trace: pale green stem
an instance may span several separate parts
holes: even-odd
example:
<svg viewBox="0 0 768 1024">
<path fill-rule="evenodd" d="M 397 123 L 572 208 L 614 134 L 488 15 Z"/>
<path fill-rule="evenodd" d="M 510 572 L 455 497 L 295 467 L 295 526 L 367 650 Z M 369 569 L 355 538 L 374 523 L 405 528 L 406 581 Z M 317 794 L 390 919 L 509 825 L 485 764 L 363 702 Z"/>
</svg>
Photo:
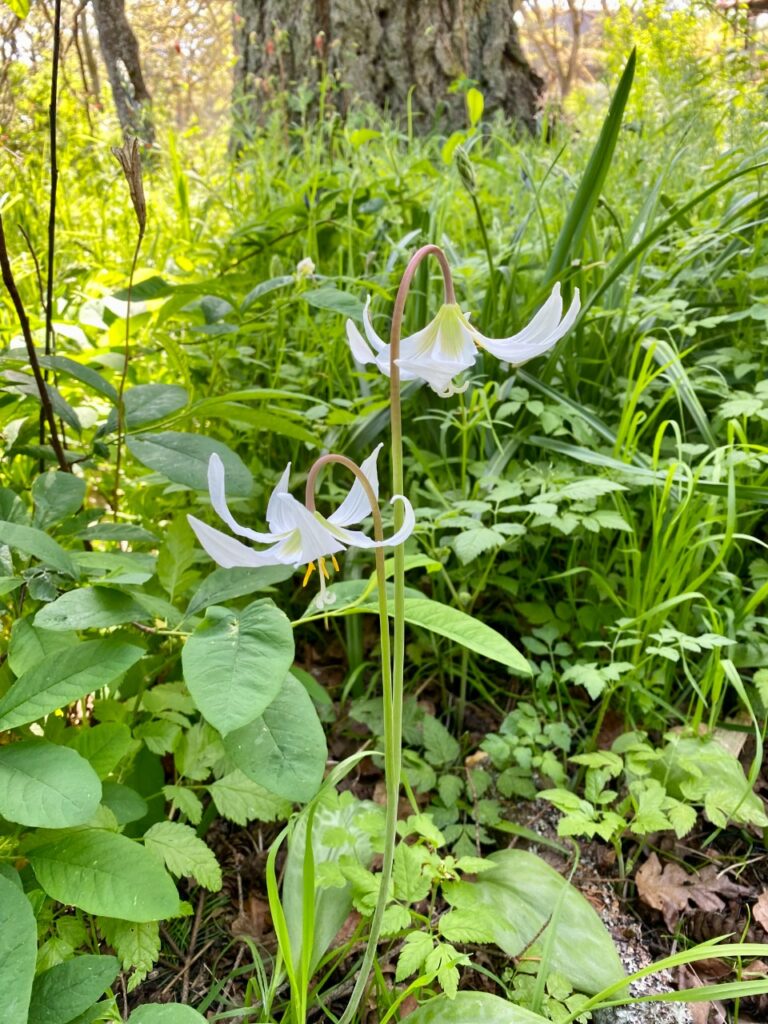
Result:
<svg viewBox="0 0 768 1024">
<path fill-rule="evenodd" d="M 384 852 L 379 895 L 372 919 L 367 945 L 350 1000 L 338 1024 L 349 1024 L 356 1011 L 363 996 L 376 953 L 392 872 L 396 835 L 399 788 L 399 766 L 393 762 L 394 745 L 392 731 L 393 716 L 392 699 L 392 670 L 384 550 L 379 546 L 375 552 L 380 628 L 385 756 L 385 778 L 387 797 L 385 820 Z M 374 523 L 374 537 L 377 542 L 383 541 L 383 530 L 380 510 L 376 495 L 363 471 L 351 460 L 341 455 L 329 454 L 318 459 L 310 469 L 306 486 L 306 506 L 314 512 L 314 492 L 316 477 L 322 466 L 331 463 L 338 463 L 352 472 L 362 485 L 370 504 Z"/>
<path fill-rule="evenodd" d="M 394 547 L 394 631 L 391 674 L 389 678 L 383 677 L 386 805 L 385 842 L 379 892 L 366 950 L 349 1003 L 338 1024 L 350 1024 L 364 993 L 377 947 L 383 915 L 387 904 L 395 850 L 401 771 L 405 633 L 405 588 L 404 545 Z M 435 255 L 441 265 L 445 289 L 444 300 L 448 305 L 456 302 L 450 270 L 445 254 L 438 246 L 429 244 L 419 249 L 408 263 L 399 286 L 393 310 L 390 337 L 390 391 L 392 490 L 394 495 L 404 495 L 402 424 L 400 392 L 400 372 L 396 362 L 399 357 L 401 332 L 406 299 L 415 273 L 422 260 L 430 254 Z M 402 525 L 404 512 L 402 503 L 397 502 L 394 513 L 394 530 L 399 530 Z M 386 593 L 379 583 L 380 617 L 382 605 L 386 610 Z M 382 624 L 382 644 L 384 631 L 388 632 L 388 625 Z M 384 659 L 384 649 L 382 645 L 382 663 Z"/>
</svg>

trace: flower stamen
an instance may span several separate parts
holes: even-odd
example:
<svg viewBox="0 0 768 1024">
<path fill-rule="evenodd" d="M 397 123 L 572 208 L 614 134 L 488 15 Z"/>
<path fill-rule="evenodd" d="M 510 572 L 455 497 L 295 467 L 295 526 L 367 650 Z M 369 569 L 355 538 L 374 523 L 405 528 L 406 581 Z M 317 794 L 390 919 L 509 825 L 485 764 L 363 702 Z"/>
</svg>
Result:
<svg viewBox="0 0 768 1024">
<path fill-rule="evenodd" d="M 312 575 L 316 568 L 315 561 L 309 563 L 302 582 L 302 587 L 306 587 Z"/>
</svg>

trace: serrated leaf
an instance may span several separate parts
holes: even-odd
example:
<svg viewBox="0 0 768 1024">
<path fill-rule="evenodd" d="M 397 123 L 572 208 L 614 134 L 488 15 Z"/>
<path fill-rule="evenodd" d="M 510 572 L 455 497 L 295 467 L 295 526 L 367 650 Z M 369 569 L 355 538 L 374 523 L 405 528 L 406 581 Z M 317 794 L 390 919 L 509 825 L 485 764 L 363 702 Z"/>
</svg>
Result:
<svg viewBox="0 0 768 1024">
<path fill-rule="evenodd" d="M 107 942 L 113 947 L 121 962 L 123 969 L 134 972 L 129 982 L 128 988 L 129 992 L 144 979 L 153 967 L 160 954 L 161 946 L 158 921 L 138 923 L 105 917 L 99 917 L 97 921 L 99 929 Z"/>
<path fill-rule="evenodd" d="M 429 895 L 432 885 L 430 876 L 424 873 L 424 852 L 422 848 L 404 843 L 401 843 L 396 847 L 393 868 L 394 897 L 406 904 L 417 903 Z"/>
<path fill-rule="evenodd" d="M 241 771 L 236 769 L 210 785 L 208 789 L 219 813 L 225 818 L 243 826 L 252 820 L 268 822 L 287 819 L 291 812 L 290 802 L 271 793 L 249 778 Z"/>
<path fill-rule="evenodd" d="M 460 750 L 459 744 L 444 725 L 434 716 L 427 714 L 424 718 L 422 727 L 426 761 L 435 766 L 440 766 L 452 763 L 458 757 Z"/>
<path fill-rule="evenodd" d="M 496 548 L 504 543 L 504 536 L 493 528 L 479 526 L 480 527 L 462 532 L 453 538 L 452 545 L 462 565 L 468 564 L 485 552 Z"/>
<path fill-rule="evenodd" d="M 221 869 L 213 852 L 190 826 L 177 822 L 165 821 L 156 823 L 146 833 L 144 837 L 145 848 L 162 860 L 169 871 L 178 877 L 189 875 L 193 877 L 199 885 L 212 891 L 218 891 L 222 884 Z"/>
<path fill-rule="evenodd" d="M 434 944 L 429 932 L 413 931 L 406 938 L 398 959 L 395 978 L 396 982 L 400 982 L 419 971 L 428 956 L 432 951 Z"/>
<path fill-rule="evenodd" d="M 391 937 L 409 928 L 411 924 L 411 914 L 407 908 L 398 904 L 390 904 L 385 910 L 382 918 L 381 933 L 382 937 Z"/>
<path fill-rule="evenodd" d="M 167 800 L 171 802 L 171 810 L 176 810 L 185 815 L 193 825 L 200 824 L 203 812 L 203 804 L 199 797 L 191 790 L 183 786 L 173 785 L 165 785 L 163 789 L 163 794 Z"/>
</svg>

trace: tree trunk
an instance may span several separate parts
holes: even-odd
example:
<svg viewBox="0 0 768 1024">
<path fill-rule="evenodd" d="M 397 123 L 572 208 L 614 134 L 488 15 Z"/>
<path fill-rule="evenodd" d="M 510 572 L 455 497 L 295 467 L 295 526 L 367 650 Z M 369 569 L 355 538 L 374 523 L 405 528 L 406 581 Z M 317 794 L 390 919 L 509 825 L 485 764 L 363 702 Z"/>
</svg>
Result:
<svg viewBox="0 0 768 1024">
<path fill-rule="evenodd" d="M 101 51 L 107 71 L 118 116 L 124 134 L 137 136 L 150 143 L 155 138 L 150 113 L 151 98 L 146 86 L 141 67 L 138 43 L 125 15 L 125 0 L 92 0 Z"/>
<path fill-rule="evenodd" d="M 354 101 L 368 102 L 399 117 L 408 109 L 410 89 L 412 109 L 420 116 L 419 123 L 428 130 L 443 116 L 442 128 L 459 128 L 466 123 L 462 94 L 448 92 L 452 83 L 464 77 L 473 81 L 484 92 L 486 111 L 499 110 L 531 127 L 543 83 L 524 59 L 514 18 L 515 0 L 290 0 L 236 0 L 236 47 L 240 57 L 236 69 L 236 84 L 242 95 L 251 98 L 256 112 L 273 93 L 302 86 L 316 87 L 325 70 L 342 86 L 337 103 L 344 110 Z"/>
</svg>

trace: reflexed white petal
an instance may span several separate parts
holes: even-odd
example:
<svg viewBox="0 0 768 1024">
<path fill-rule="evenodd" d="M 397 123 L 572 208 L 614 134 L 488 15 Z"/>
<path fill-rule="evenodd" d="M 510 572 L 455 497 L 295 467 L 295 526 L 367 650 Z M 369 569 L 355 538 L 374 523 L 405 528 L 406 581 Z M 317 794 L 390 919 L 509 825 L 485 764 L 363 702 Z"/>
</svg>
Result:
<svg viewBox="0 0 768 1024">
<path fill-rule="evenodd" d="M 281 560 L 275 556 L 275 549 L 278 545 L 258 553 L 246 545 L 199 520 L 191 515 L 187 515 L 188 521 L 205 551 L 219 565 L 225 568 L 242 567 L 258 567 L 278 564 Z"/>
<path fill-rule="evenodd" d="M 375 355 L 370 349 L 352 320 L 348 319 L 346 323 L 346 329 L 347 339 L 354 358 L 358 363 L 365 365 L 375 361 Z"/>
<path fill-rule="evenodd" d="M 329 516 L 327 521 L 336 525 L 344 527 L 350 524 L 360 522 L 371 514 L 370 502 L 360 481 L 356 478 L 347 496 L 337 510 Z M 378 497 L 378 482 L 377 459 L 383 444 L 379 444 L 372 453 L 359 467 L 371 485 L 375 496 Z"/>
<path fill-rule="evenodd" d="M 272 533 L 260 533 L 242 526 L 234 519 L 227 505 L 225 493 L 225 467 L 219 455 L 214 452 L 209 459 L 208 470 L 208 484 L 211 503 L 218 516 L 226 523 L 235 534 L 242 536 L 261 543 L 270 543 L 276 539 Z"/>
<path fill-rule="evenodd" d="M 439 394 L 444 395 L 454 390 L 453 378 L 474 363 L 476 358 L 476 350 L 473 344 L 471 362 L 459 363 L 433 356 L 419 360 L 408 361 L 403 359 L 398 359 L 397 364 L 400 368 L 403 379 L 416 377 L 423 380 Z"/>
<path fill-rule="evenodd" d="M 364 328 L 368 341 L 375 352 L 381 355 L 386 354 L 387 359 L 389 354 L 389 345 L 384 342 L 378 335 L 373 327 L 370 315 L 370 307 L 371 299 L 368 294 L 363 312 L 363 322 Z"/>
<path fill-rule="evenodd" d="M 561 320 L 562 304 L 559 284 L 554 288 L 551 296 L 529 324 L 517 334 L 505 339 L 489 339 L 477 332 L 475 336 L 478 344 L 496 357 L 514 365 L 518 365 L 548 350 L 565 335 L 575 321 L 580 308 L 579 291 L 575 289 L 573 299 L 566 315 Z"/>
<path fill-rule="evenodd" d="M 288 493 L 288 482 L 292 463 L 288 463 L 278 482 L 271 493 L 266 512 L 266 519 L 272 533 L 280 534 L 295 528 L 296 524 L 291 522 L 289 517 L 285 516 L 284 510 L 278 499 L 280 495 Z"/>
<path fill-rule="evenodd" d="M 401 528 L 390 537 L 378 542 L 368 536 L 361 531 L 341 528 L 335 525 L 331 527 L 331 532 L 346 544 L 351 546 L 368 549 L 389 546 L 396 546 L 404 542 L 411 534 L 415 526 L 415 515 L 411 504 L 407 498 L 401 495 L 396 495 L 391 500 L 392 505 L 398 501 L 404 505 L 404 519 Z"/>
<path fill-rule="evenodd" d="M 332 532 L 319 518 L 290 494 L 279 494 L 276 500 L 284 506 L 283 513 L 294 524 L 300 535 L 301 543 L 295 559 L 291 559 L 291 564 L 302 565 L 344 550 L 344 545 L 340 540 L 336 531 Z M 284 551 L 280 553 L 288 555 Z"/>
</svg>

